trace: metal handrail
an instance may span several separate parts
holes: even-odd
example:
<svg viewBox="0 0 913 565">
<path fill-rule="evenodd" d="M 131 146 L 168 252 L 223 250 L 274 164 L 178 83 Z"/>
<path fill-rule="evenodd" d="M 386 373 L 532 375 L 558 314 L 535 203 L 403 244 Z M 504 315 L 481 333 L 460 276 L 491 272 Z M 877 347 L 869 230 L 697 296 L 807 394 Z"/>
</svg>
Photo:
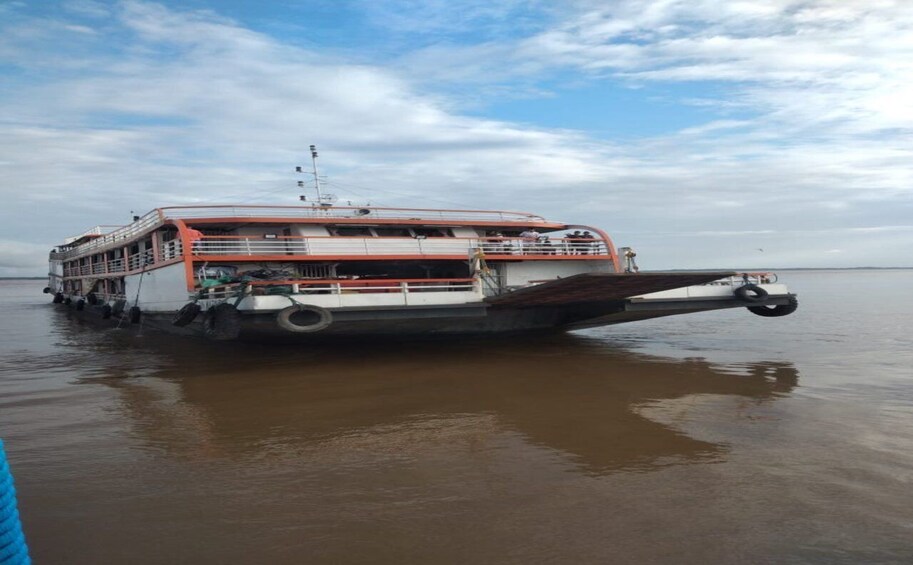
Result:
<svg viewBox="0 0 913 565">
<path fill-rule="evenodd" d="M 491 237 L 479 238 L 426 238 L 392 237 L 326 236 L 285 236 L 268 239 L 246 236 L 205 236 L 195 244 L 194 251 L 196 255 L 214 256 L 223 255 L 241 255 L 300 254 L 316 256 L 325 255 L 357 255 L 361 256 L 394 255 L 465 255 L 474 249 L 480 249 L 488 255 L 609 255 L 608 243 L 600 239 L 558 238 L 547 241 L 528 240 L 523 238 Z"/>
<path fill-rule="evenodd" d="M 56 253 L 60 259 L 67 259 L 83 255 L 89 252 L 98 252 L 118 244 L 126 244 L 130 241 L 152 231 L 163 224 L 163 219 L 158 208 L 148 213 L 132 223 L 113 231 L 95 238 L 72 249 Z"/>
<path fill-rule="evenodd" d="M 411 208 L 358 207 L 260 206 L 215 205 L 211 206 L 182 206 L 161 208 L 162 216 L 168 219 L 194 219 L 214 217 L 241 217 L 245 218 L 264 217 L 299 218 L 359 218 L 370 219 L 451 220 L 525 222 L 543 223 L 547 221 L 542 217 L 531 213 L 487 210 L 455 210 Z"/>
<path fill-rule="evenodd" d="M 236 296 L 239 288 L 248 286 L 253 287 L 291 287 L 291 294 L 327 293 L 335 295 L 349 293 L 368 293 L 389 292 L 406 294 L 420 292 L 451 291 L 475 291 L 476 280 L 471 278 L 460 278 L 456 279 L 360 279 L 350 280 L 330 279 L 326 280 L 296 279 L 236 282 L 216 285 L 202 289 L 203 298 L 217 298 L 221 296 Z"/>
<path fill-rule="evenodd" d="M 78 246 L 53 253 L 51 259 L 64 260 L 92 253 L 100 252 L 119 245 L 124 245 L 150 232 L 164 224 L 166 220 L 194 219 L 218 217 L 247 218 L 265 217 L 294 219 L 305 218 L 363 218 L 422 220 L 485 221 L 493 221 L 524 224 L 547 223 L 543 216 L 522 212 L 479 210 L 441 210 L 416 208 L 336 207 L 233 206 L 194 206 L 168 207 L 153 210 L 132 223 L 96 237 Z M 496 238 L 485 238 L 487 242 Z M 88 233 L 97 230 L 93 228 Z"/>
<path fill-rule="evenodd" d="M 777 284 L 778 278 L 775 273 L 767 272 L 753 272 L 751 273 L 741 273 L 713 281 L 704 284 L 710 286 L 740 286 L 744 284 Z"/>
</svg>

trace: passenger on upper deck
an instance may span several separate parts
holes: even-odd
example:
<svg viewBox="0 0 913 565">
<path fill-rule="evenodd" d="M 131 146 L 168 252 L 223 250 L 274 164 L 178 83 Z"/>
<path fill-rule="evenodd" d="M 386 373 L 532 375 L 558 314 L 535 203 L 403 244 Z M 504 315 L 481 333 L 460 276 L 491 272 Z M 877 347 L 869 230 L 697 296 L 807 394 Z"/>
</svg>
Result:
<svg viewBox="0 0 913 565">
<path fill-rule="evenodd" d="M 522 248 L 522 253 L 530 253 L 535 252 L 536 244 L 540 236 L 539 232 L 534 229 L 536 228 L 529 228 L 520 233 Z"/>
<path fill-rule="evenodd" d="M 580 238 L 586 240 L 590 240 L 583 243 L 583 254 L 588 254 L 595 253 L 595 237 L 589 231 L 585 231 L 581 234 Z"/>
</svg>

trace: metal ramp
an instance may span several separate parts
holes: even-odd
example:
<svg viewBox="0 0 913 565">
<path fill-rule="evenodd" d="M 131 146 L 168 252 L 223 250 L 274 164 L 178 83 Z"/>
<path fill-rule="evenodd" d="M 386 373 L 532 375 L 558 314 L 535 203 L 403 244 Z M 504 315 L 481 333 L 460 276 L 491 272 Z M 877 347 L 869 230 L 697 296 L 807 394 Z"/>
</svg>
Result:
<svg viewBox="0 0 913 565">
<path fill-rule="evenodd" d="M 520 289 L 500 295 L 486 298 L 485 302 L 492 307 L 515 307 L 554 306 L 585 303 L 617 301 L 635 296 L 706 283 L 735 275 L 731 271 L 695 272 L 612 273 L 584 273 Z"/>
</svg>

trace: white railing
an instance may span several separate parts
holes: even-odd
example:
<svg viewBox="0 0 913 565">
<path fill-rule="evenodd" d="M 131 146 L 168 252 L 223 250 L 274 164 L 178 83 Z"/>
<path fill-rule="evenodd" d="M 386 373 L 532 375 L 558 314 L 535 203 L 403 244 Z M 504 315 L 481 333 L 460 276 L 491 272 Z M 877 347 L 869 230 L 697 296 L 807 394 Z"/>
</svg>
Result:
<svg viewBox="0 0 913 565">
<path fill-rule="evenodd" d="M 166 219 L 220 218 L 254 218 L 263 217 L 288 219 L 305 218 L 347 218 L 382 219 L 433 220 L 484 221 L 536 223 L 545 223 L 545 218 L 530 213 L 501 211 L 477 210 L 447 210 L 400 208 L 358 207 L 316 207 L 300 206 L 296 207 L 274 206 L 189 206 L 187 207 L 168 207 L 160 209 Z"/>
<path fill-rule="evenodd" d="M 124 259 L 117 259 L 108 262 L 108 272 L 114 273 L 121 272 L 125 272 Z"/>
<path fill-rule="evenodd" d="M 154 254 L 152 249 L 148 249 L 140 253 L 131 255 L 130 256 L 127 263 L 129 271 L 137 270 L 141 269 L 145 266 L 152 265 L 154 261 Z"/>
<path fill-rule="evenodd" d="M 524 255 L 528 254 L 549 255 L 608 255 L 608 246 L 605 241 L 594 239 L 562 238 L 534 241 L 518 238 L 486 238 L 478 244 L 486 254 Z"/>
<path fill-rule="evenodd" d="M 130 241 L 153 230 L 163 224 L 158 210 L 153 210 L 132 223 L 93 239 L 72 249 L 60 251 L 57 255 L 63 260 L 90 253 L 97 253 L 117 245 L 124 245 Z"/>
<path fill-rule="evenodd" d="M 326 295 L 353 294 L 398 293 L 402 294 L 436 292 L 475 292 L 475 279 L 375 279 L 373 280 L 285 280 L 244 282 L 213 286 L 200 291 L 200 297 L 204 299 L 215 299 L 237 297 L 243 288 L 244 295 L 269 295 L 271 290 L 279 289 L 287 291 L 279 293 L 292 295 L 305 294 L 322 294 Z"/>
<path fill-rule="evenodd" d="M 559 239 L 544 241 L 531 241 L 520 238 L 419 238 L 393 237 L 283 237 L 272 239 L 256 237 L 211 236 L 194 243 L 194 253 L 198 255 L 310 255 L 314 256 L 329 255 L 379 256 L 390 255 L 456 255 L 467 256 L 471 250 L 481 248 L 487 255 L 608 255 L 608 245 L 603 240 Z"/>
<path fill-rule="evenodd" d="M 68 244 L 87 236 L 97 236 L 111 232 L 119 228 L 121 226 L 98 225 L 76 236 L 64 239 L 64 244 Z"/>
<path fill-rule="evenodd" d="M 153 210 L 132 223 L 118 228 L 110 226 L 97 226 L 84 233 L 66 240 L 67 244 L 87 235 L 99 236 L 71 249 L 64 249 L 54 254 L 53 259 L 68 259 L 90 253 L 95 253 L 130 242 L 162 225 L 165 219 L 226 218 L 281 218 L 290 220 L 308 218 L 349 218 L 413 220 L 474 221 L 517 223 L 547 223 L 542 216 L 520 212 L 477 210 L 449 210 L 365 207 L 293 207 L 271 206 L 197 206 L 193 207 L 169 207 Z"/>
<path fill-rule="evenodd" d="M 183 251 L 182 243 L 180 239 L 174 239 L 163 243 L 161 243 L 159 260 L 165 261 L 179 257 L 182 255 Z"/>
<path fill-rule="evenodd" d="M 739 273 L 735 275 L 717 280 L 704 284 L 708 286 L 741 286 L 744 284 L 772 284 L 777 283 L 778 278 L 776 273 L 758 272 L 752 273 Z"/>
</svg>

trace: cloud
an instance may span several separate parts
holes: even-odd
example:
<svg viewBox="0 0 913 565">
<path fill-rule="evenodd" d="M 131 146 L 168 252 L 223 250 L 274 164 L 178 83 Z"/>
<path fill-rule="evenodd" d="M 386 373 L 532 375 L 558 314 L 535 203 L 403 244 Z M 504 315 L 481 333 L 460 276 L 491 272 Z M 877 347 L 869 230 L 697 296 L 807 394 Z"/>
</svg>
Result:
<svg viewBox="0 0 913 565">
<path fill-rule="evenodd" d="M 50 247 L 37 244 L 30 244 L 17 241 L 4 240 L 0 239 L 0 276 L 18 276 L 27 277 L 44 275 L 47 270 Z"/>
<path fill-rule="evenodd" d="M 898 227 L 912 217 L 908 100 L 902 78 L 910 70 L 909 39 L 902 36 L 911 10 L 890 2 L 868 7 L 811 2 L 738 3 L 658 2 L 572 3 L 555 10 L 538 5 L 526 25 L 513 28 L 507 23 L 523 10 L 523 3 L 425 3 L 420 17 L 390 14 L 388 3 L 372 12 L 375 22 L 395 20 L 395 33 L 420 35 L 422 45 L 444 42 L 408 52 L 395 62 L 355 62 L 293 45 L 212 12 L 170 8 L 151 2 L 129 1 L 118 3 L 72 2 L 52 18 L 30 14 L 24 6 L 10 8 L 0 28 L 0 63 L 12 68 L 0 97 L 0 190 L 6 200 L 0 233 L 8 245 L 0 249 L 0 275 L 15 241 L 32 253 L 98 223 L 119 223 L 156 206 L 200 202 L 294 202 L 298 193 L 291 169 L 303 160 L 309 143 L 320 145 L 322 169 L 340 195 L 382 204 L 525 209 L 641 237 L 640 257 L 654 257 L 656 267 L 718 267 L 721 256 L 732 262 L 759 237 L 782 244 L 782 265 L 819 264 L 828 249 L 841 248 L 852 265 L 848 231 L 818 238 L 817 229 Z M 448 82 L 479 86 L 486 92 L 549 91 L 537 81 L 568 71 L 585 81 L 611 81 L 628 86 L 701 80 L 732 87 L 681 100 L 683 111 L 699 103 L 717 111 L 704 123 L 659 135 L 629 137 L 624 143 L 591 137 L 586 132 L 523 125 L 461 112 L 466 103 Z M 873 264 L 897 264 L 910 232 L 883 230 L 865 236 L 889 238 Z M 732 247 L 724 254 L 691 252 Z M 445 23 L 465 8 L 450 31 Z"/>
</svg>

